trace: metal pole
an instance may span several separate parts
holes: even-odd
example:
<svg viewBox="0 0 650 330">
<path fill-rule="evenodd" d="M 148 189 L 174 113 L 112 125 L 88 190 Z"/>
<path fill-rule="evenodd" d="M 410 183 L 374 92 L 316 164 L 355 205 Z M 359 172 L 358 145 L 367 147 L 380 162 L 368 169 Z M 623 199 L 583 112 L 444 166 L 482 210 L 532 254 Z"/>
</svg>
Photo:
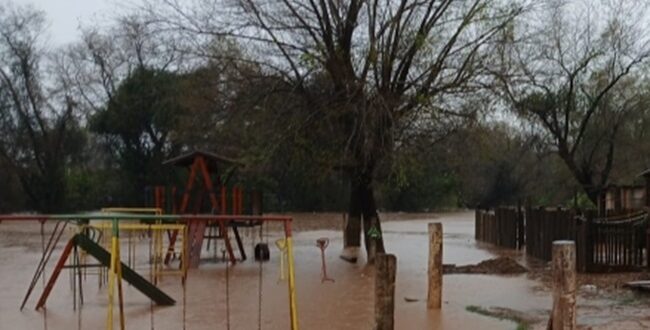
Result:
<svg viewBox="0 0 650 330">
<path fill-rule="evenodd" d="M 295 278 L 293 247 L 291 227 L 291 221 L 286 221 L 284 222 L 286 241 L 287 247 L 288 269 L 288 282 L 289 294 L 290 312 L 291 330 L 298 330 L 298 325 L 296 297 Z"/>
<path fill-rule="evenodd" d="M 112 224 L 111 247 L 110 269 L 108 274 L 109 278 L 108 285 L 108 312 L 106 328 L 108 330 L 113 330 L 113 311 L 114 297 L 115 275 L 115 271 L 116 267 L 115 265 L 117 242 L 116 230 L 117 228 L 116 226 L 117 220 L 114 219 Z"/>
</svg>

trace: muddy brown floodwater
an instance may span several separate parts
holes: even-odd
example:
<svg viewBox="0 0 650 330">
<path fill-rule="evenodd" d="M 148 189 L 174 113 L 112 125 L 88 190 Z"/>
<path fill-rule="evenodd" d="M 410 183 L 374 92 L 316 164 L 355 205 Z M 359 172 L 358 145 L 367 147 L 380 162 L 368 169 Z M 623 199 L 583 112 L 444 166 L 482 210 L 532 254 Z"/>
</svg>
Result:
<svg viewBox="0 0 650 330">
<path fill-rule="evenodd" d="M 467 307 L 501 308 L 524 316 L 534 328 L 544 329 L 551 302 L 547 280 L 548 266 L 531 263 L 519 252 L 496 249 L 474 242 L 473 212 L 462 212 L 422 216 L 386 216 L 389 220 L 383 225 L 386 248 L 398 258 L 396 293 L 396 329 L 517 329 L 516 323 L 470 312 Z M 228 288 L 229 305 L 226 301 L 226 264 L 214 261 L 214 251 L 204 252 L 201 268 L 190 271 L 186 287 L 182 286 L 179 278 L 170 274 L 158 286 L 178 302 L 174 307 L 152 307 L 146 297 L 125 283 L 125 301 L 126 323 L 128 329 L 289 329 L 287 282 L 279 281 L 280 269 L 279 254 L 273 243 L 282 236 L 279 231 L 271 230 L 267 239 L 271 248 L 271 260 L 261 266 L 250 259 L 229 269 Z M 340 215 L 297 216 L 294 234 L 299 325 L 301 329 L 373 329 L 373 269 L 362 260 L 357 264 L 348 264 L 338 258 L 342 242 Z M 89 270 L 83 285 L 84 305 L 74 311 L 71 277 L 65 270 L 48 299 L 46 311 L 34 311 L 36 300 L 44 287 L 40 281 L 25 310 L 19 312 L 19 307 L 41 255 L 41 240 L 38 223 L 0 223 L 0 329 L 104 329 L 106 325 L 107 295 L 105 286 L 100 287 L 98 277 Z M 578 301 L 579 324 L 596 329 L 642 329 L 650 327 L 650 300 L 616 287 L 608 286 L 609 279 L 595 279 L 596 286 L 581 290 Z M 531 273 L 520 275 L 445 275 L 443 281 L 443 308 L 438 311 L 428 311 L 426 307 L 426 280 L 428 251 L 427 222 L 442 221 L 444 233 L 444 263 L 470 264 L 498 256 L 510 256 L 531 269 Z M 336 282 L 320 283 L 320 251 L 314 243 L 320 236 L 331 239 L 326 258 L 329 276 Z M 148 242 L 144 240 L 137 243 L 136 271 L 148 278 Z M 61 241 L 47 268 L 48 277 L 63 245 Z M 245 233 L 247 252 L 252 255 L 252 233 Z M 46 224 L 46 240 L 53 224 Z M 592 279 L 585 278 L 580 281 L 588 284 Z M 218 244 L 217 255 L 223 247 Z"/>
</svg>

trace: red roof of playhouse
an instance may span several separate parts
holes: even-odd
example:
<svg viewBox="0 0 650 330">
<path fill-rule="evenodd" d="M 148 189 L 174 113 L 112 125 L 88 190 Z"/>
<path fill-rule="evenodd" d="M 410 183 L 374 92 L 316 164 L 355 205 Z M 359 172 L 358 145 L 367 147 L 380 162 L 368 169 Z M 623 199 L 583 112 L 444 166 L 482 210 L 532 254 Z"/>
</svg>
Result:
<svg viewBox="0 0 650 330">
<path fill-rule="evenodd" d="M 172 165 L 182 167 L 188 167 L 192 165 L 197 157 L 202 157 L 206 163 L 210 172 L 216 172 L 218 164 L 222 164 L 243 165 L 240 161 L 214 153 L 200 150 L 196 150 L 191 152 L 172 158 L 163 162 L 163 165 Z"/>
</svg>

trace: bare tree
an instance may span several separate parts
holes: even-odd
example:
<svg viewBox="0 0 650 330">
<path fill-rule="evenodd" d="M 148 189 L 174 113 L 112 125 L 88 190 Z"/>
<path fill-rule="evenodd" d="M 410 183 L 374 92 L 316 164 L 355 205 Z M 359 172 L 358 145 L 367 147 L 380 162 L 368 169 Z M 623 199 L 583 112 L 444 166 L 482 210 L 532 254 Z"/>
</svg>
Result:
<svg viewBox="0 0 650 330">
<path fill-rule="evenodd" d="M 183 57 L 178 40 L 168 38 L 155 29 L 152 24 L 137 14 L 115 17 L 115 24 L 103 29 L 93 26 L 82 28 L 82 37 L 80 41 L 69 46 L 65 51 L 65 59 L 72 64 L 64 77 L 68 85 L 73 88 L 83 102 L 83 108 L 90 114 L 103 109 L 108 103 L 113 102 L 114 93 L 122 81 L 128 77 L 134 70 L 148 69 L 177 71 L 184 62 Z"/>
<path fill-rule="evenodd" d="M 45 73 L 56 72 L 56 62 L 51 61 L 51 54 L 45 49 L 41 40 L 44 36 L 44 14 L 29 7 L 16 7 L 9 5 L 0 8 L 0 110 L 0 126 L 3 132 L 0 136 L 0 155 L 17 175 L 25 192 L 39 211 L 53 211 L 61 209 L 65 191 L 65 164 L 75 143 L 80 141 L 71 136 L 75 134 L 76 122 L 75 117 L 76 102 L 65 86 L 54 75 L 50 76 Z"/>
<path fill-rule="evenodd" d="M 180 33 L 194 36 L 194 40 L 207 39 L 217 36 L 231 38 L 246 46 L 248 56 L 242 60 L 254 60 L 263 68 L 285 77 L 310 103 L 316 118 L 330 122 L 338 129 L 340 136 L 332 138 L 342 153 L 337 165 L 348 174 L 351 190 L 345 236 L 344 260 L 356 261 L 356 251 L 360 245 L 361 224 L 363 224 L 368 260 L 372 262 L 375 252 L 384 251 L 373 186 L 378 166 L 389 157 L 394 150 L 414 135 L 444 132 L 458 115 L 469 115 L 473 109 L 464 103 L 464 96 L 482 86 L 486 71 L 486 60 L 491 53 L 494 37 L 523 9 L 520 3 L 505 5 L 502 1 L 484 0 L 462 1 L 445 0 L 435 1 L 409 0 L 394 1 L 368 0 L 327 1 L 283 0 L 279 1 L 253 0 L 196 1 L 191 6 L 176 0 L 164 0 L 149 8 L 161 23 Z M 329 94 L 326 99 L 315 97 L 308 87 L 317 77 L 324 77 Z"/>
<path fill-rule="evenodd" d="M 547 142 L 557 153 L 591 201 L 596 202 L 602 188 L 606 186 L 613 167 L 618 136 L 622 127 L 642 104 L 638 89 L 643 74 L 638 70 L 650 54 L 648 39 L 639 30 L 647 12 L 645 6 L 639 1 L 594 2 L 584 1 L 551 0 L 541 2 L 537 8 L 502 34 L 504 46 L 499 52 L 503 65 L 495 66 L 495 73 L 500 79 L 503 94 L 517 113 L 536 124 L 539 131 L 545 134 Z"/>
</svg>

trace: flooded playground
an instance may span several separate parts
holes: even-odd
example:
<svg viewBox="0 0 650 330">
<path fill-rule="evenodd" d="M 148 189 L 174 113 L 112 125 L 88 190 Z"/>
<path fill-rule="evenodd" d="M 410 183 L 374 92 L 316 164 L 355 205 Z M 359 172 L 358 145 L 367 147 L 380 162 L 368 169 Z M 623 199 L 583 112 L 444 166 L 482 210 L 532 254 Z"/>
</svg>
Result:
<svg viewBox="0 0 650 330">
<path fill-rule="evenodd" d="M 395 329 L 519 329 L 524 328 L 545 329 L 552 302 L 547 266 L 528 261 L 522 253 L 495 248 L 475 242 L 473 212 L 425 215 L 389 215 L 383 226 L 387 250 L 397 256 Z M 124 305 L 126 328 L 134 329 L 288 329 L 290 325 L 286 279 L 281 281 L 280 254 L 273 242 L 283 236 L 281 231 L 270 229 L 266 238 L 271 250 L 270 261 L 260 264 L 251 258 L 230 267 L 222 261 L 220 244 L 203 253 L 200 268 L 189 270 L 185 287 L 178 275 L 165 275 L 157 286 L 176 300 L 176 305 L 167 307 L 153 306 L 145 296 L 124 282 Z M 372 329 L 374 317 L 374 294 L 373 268 L 365 265 L 365 259 L 351 265 L 339 259 L 342 238 L 339 215 L 295 215 L 294 220 L 294 249 L 298 318 L 301 329 Z M 107 301 L 106 284 L 100 286 L 96 269 L 88 269 L 83 280 L 83 305 L 75 304 L 70 270 L 64 270 L 49 297 L 45 310 L 34 310 L 37 298 L 44 288 L 40 280 L 24 310 L 20 312 L 19 307 L 41 256 L 43 242 L 38 222 L 2 222 L 0 229 L 0 329 L 100 329 L 106 327 Z M 650 327 L 650 298 L 619 287 L 623 281 L 648 277 L 643 273 L 594 276 L 579 276 L 578 311 L 578 324 L 584 328 L 603 329 L 644 329 Z M 443 263 L 448 264 L 471 264 L 499 256 L 510 256 L 530 270 L 526 275 L 503 275 L 447 274 L 443 280 L 443 308 L 438 311 L 427 311 L 426 302 L 428 243 L 427 226 L 428 222 L 442 222 L 444 232 Z M 135 270 L 146 278 L 151 267 L 147 257 L 147 241 L 137 241 Z M 336 282 L 321 282 L 321 256 L 315 241 L 322 237 L 328 238 L 331 244 L 326 250 L 327 273 Z M 254 243 L 252 232 L 243 232 L 246 253 L 252 254 Z M 61 241 L 46 269 L 46 276 L 50 276 L 52 268 L 62 249 Z M 45 226 L 45 241 L 54 224 L 48 222 Z M 500 317 L 484 315 L 486 311 L 500 311 Z"/>
</svg>

